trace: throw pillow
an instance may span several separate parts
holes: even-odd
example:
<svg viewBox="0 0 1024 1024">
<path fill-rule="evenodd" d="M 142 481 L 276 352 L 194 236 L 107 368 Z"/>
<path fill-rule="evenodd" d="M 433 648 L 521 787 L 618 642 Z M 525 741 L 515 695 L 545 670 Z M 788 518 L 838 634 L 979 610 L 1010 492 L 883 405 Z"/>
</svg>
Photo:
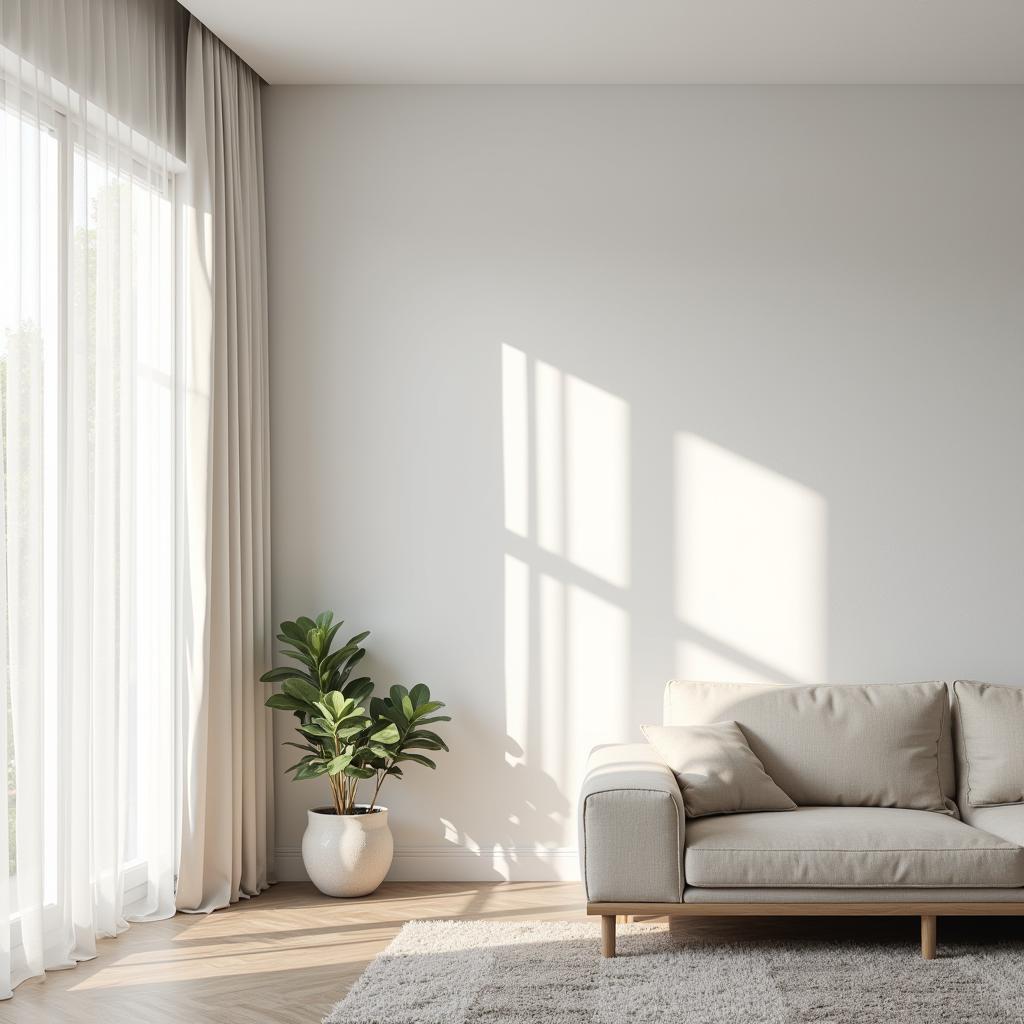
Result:
<svg viewBox="0 0 1024 1024">
<path fill-rule="evenodd" d="M 782 811 L 795 809 L 796 805 L 775 783 L 766 772 L 762 763 L 751 750 L 741 729 L 734 721 L 706 725 L 688 726 L 643 726 L 643 732 L 678 779 L 687 816 L 693 818 L 716 814 L 758 811 Z"/>
</svg>

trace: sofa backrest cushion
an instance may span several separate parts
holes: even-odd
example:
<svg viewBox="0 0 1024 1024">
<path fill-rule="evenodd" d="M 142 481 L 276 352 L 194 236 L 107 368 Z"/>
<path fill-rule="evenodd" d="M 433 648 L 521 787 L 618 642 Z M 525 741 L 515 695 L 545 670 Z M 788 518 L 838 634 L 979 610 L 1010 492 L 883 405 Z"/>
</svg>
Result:
<svg viewBox="0 0 1024 1024">
<path fill-rule="evenodd" d="M 953 684 L 957 711 L 957 751 L 961 782 L 962 800 L 972 808 L 1024 802 L 1024 689 L 972 681 L 958 680 Z"/>
<path fill-rule="evenodd" d="M 944 682 L 888 684 L 803 686 L 672 681 L 665 690 L 664 725 L 700 725 L 732 720 L 740 725 L 750 747 L 775 783 L 801 806 L 868 806 L 899 807 L 958 815 L 954 799 L 949 699 Z M 939 764 L 943 751 L 947 764 Z"/>
</svg>

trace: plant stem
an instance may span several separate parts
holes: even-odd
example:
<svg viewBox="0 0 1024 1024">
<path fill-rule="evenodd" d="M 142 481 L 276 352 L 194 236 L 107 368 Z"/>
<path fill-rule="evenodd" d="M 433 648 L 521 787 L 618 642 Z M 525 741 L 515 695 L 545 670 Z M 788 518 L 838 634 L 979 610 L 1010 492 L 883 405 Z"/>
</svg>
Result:
<svg viewBox="0 0 1024 1024">
<path fill-rule="evenodd" d="M 334 799 L 336 814 L 345 814 L 344 810 L 343 793 L 341 793 L 339 784 L 340 780 L 339 776 L 330 775 L 330 780 Z M 334 756 L 337 757 L 340 753 L 337 736 L 333 737 Z"/>
<path fill-rule="evenodd" d="M 329 776 L 329 781 L 331 788 L 333 801 L 336 813 L 340 814 L 343 813 L 342 806 L 342 801 L 337 777 L 333 776 Z"/>
<path fill-rule="evenodd" d="M 394 758 L 384 768 L 377 773 L 377 780 L 375 790 L 369 806 L 369 812 L 373 811 L 382 785 L 387 776 L 387 772 L 394 763 Z"/>
</svg>

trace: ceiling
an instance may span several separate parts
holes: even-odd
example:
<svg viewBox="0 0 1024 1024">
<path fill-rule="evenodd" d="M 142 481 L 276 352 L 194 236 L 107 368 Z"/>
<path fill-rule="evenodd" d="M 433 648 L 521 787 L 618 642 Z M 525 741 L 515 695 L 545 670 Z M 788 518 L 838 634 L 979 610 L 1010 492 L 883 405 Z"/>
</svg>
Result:
<svg viewBox="0 0 1024 1024">
<path fill-rule="evenodd" d="M 272 84 L 355 83 L 410 84 L 1024 84 L 1024 2 L 1020 0 L 183 0 L 184 4 Z"/>
</svg>

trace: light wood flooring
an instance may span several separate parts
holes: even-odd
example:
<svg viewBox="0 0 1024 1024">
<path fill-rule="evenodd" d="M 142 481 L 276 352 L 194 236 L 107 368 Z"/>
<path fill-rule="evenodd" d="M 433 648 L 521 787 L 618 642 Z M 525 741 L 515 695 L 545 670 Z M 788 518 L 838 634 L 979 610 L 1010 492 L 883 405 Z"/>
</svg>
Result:
<svg viewBox="0 0 1024 1024">
<path fill-rule="evenodd" d="M 578 919 L 584 917 L 582 888 L 576 883 L 387 883 L 371 897 L 354 901 L 324 898 L 310 884 L 282 883 L 256 898 L 207 916 L 181 915 L 164 922 L 136 925 L 117 939 L 102 941 L 97 959 L 20 985 L 12 999 L 0 1004 L 0 1024 L 317 1024 L 407 920 L 419 918 L 510 919 Z M 917 919 L 713 919 L 672 921 L 672 934 L 718 938 L 788 936 L 795 939 L 842 934 L 906 938 L 909 950 L 916 950 L 919 928 Z M 940 958 L 943 936 L 990 938 L 995 934 L 1022 934 L 1020 921 L 992 919 L 946 919 L 939 921 Z M 595 921 L 595 957 L 600 955 Z"/>
</svg>

